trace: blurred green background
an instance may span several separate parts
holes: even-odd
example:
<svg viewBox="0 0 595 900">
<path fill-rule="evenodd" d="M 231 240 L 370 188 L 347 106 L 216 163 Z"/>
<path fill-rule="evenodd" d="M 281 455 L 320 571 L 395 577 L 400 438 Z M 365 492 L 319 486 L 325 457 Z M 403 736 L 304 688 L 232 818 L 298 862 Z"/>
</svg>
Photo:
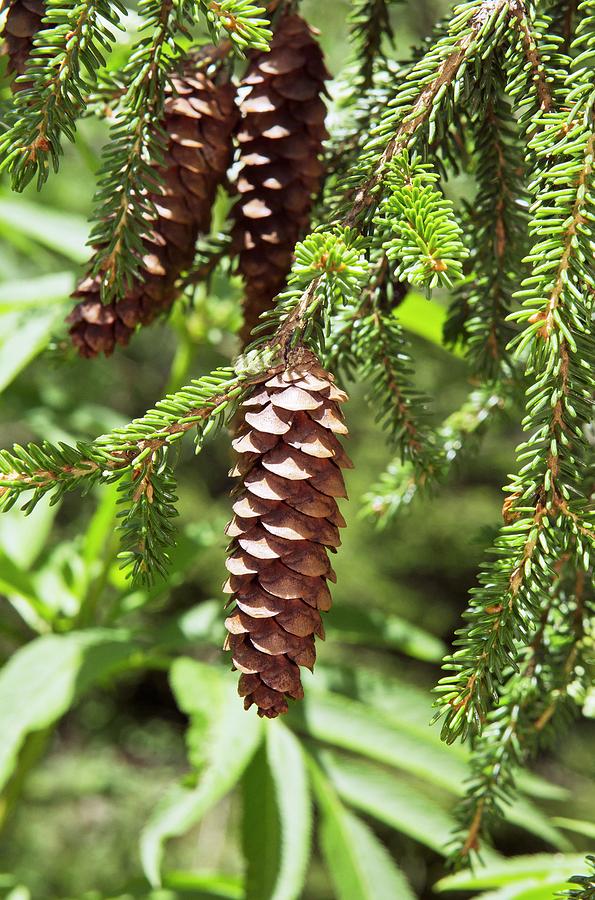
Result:
<svg viewBox="0 0 595 900">
<path fill-rule="evenodd" d="M 120 673 L 112 671 L 69 709 L 56 727 L 32 731 L 0 804 L 0 895 L 13 898 L 101 898 L 125 896 L 244 896 L 235 878 L 243 872 L 238 791 L 217 804 L 197 826 L 168 846 L 168 872 L 218 871 L 230 877 L 216 891 L 170 876 L 169 889 L 151 893 L 141 871 L 137 837 L 158 801 L 189 769 L 184 738 L 188 720 L 172 692 L 168 671 L 170 659 L 186 654 L 218 668 L 228 665 L 219 650 L 223 635 L 224 522 L 228 516 L 228 437 L 220 435 L 195 458 L 190 440 L 181 447 L 176 469 L 180 501 L 180 539 L 170 580 L 148 592 L 129 590 L 118 569 L 114 491 L 109 489 L 70 495 L 56 508 L 42 503 L 29 520 L 14 510 L 0 521 L 0 617 L 0 662 L 4 662 L 38 635 L 94 625 L 123 628 L 139 635 L 171 636 L 168 648 L 142 653 Z M 3 390 L 0 446 L 46 438 L 53 441 L 90 438 L 138 415 L 170 390 L 228 360 L 234 351 L 241 285 L 221 274 L 208 291 L 198 289 L 192 306 L 181 302 L 169 321 L 144 330 L 110 360 L 81 361 L 68 349 L 63 319 L 69 308 L 68 293 L 84 259 L 95 172 L 106 130 L 103 122 L 88 118 L 81 123 L 77 148 L 68 148 L 60 175 L 51 177 L 42 194 L 14 195 L 0 182 L 0 386 Z M 429 729 L 431 689 L 439 676 L 439 663 L 459 623 L 478 565 L 499 521 L 503 484 L 513 464 L 518 416 L 498 420 L 481 445 L 435 496 L 418 499 L 391 527 L 379 532 L 358 515 L 361 499 L 391 457 L 360 385 L 349 385 L 350 453 L 357 466 L 348 478 L 347 530 L 336 564 L 338 578 L 326 644 L 320 646 L 318 684 L 371 709 L 394 735 L 396 749 L 409 721 L 422 747 L 438 747 L 438 731 Z M 533 785 L 531 804 L 499 828 L 495 841 L 502 855 L 561 852 L 582 854 L 594 840 L 564 820 L 590 820 L 595 803 L 592 721 L 578 723 L 560 745 L 543 754 L 534 768 L 544 781 Z M 445 874 L 439 843 L 448 841 L 448 819 L 435 817 L 433 833 L 424 840 L 411 823 L 416 813 L 406 810 L 399 825 L 353 801 L 409 879 L 418 898 L 434 896 L 432 885 Z M 432 414 L 437 422 L 461 404 L 469 390 L 465 364 L 425 338 L 411 335 L 419 387 L 434 399 Z M 346 57 L 348 3 L 303 1 L 303 14 L 319 29 L 331 72 L 337 76 Z M 409 786 L 448 814 L 454 798 L 428 774 L 412 771 L 411 760 L 396 763 L 359 749 L 376 762 L 357 762 L 364 773 L 372 766 L 383 784 Z M 397 57 L 431 28 L 444 5 L 422 2 L 394 8 Z M 323 900 L 336 895 L 327 869 L 316 851 L 303 895 L 308 900 Z M 298 710 L 289 721 L 305 741 L 333 743 L 347 762 L 356 748 L 304 726 Z M 432 331 L 433 309 L 405 301 L 404 316 L 417 316 L 420 329 Z M 463 885 L 447 897 L 469 897 L 483 885 Z M 529 896 L 550 897 L 553 887 Z"/>
</svg>

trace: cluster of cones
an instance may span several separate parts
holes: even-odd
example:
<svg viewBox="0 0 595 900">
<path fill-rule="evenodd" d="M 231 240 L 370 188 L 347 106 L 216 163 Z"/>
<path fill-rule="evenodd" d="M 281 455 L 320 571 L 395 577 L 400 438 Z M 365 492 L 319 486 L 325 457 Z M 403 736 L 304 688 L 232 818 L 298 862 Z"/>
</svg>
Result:
<svg viewBox="0 0 595 900">
<path fill-rule="evenodd" d="M 239 692 L 245 699 L 246 710 L 255 703 L 259 715 L 272 718 L 287 711 L 287 698 L 300 699 L 303 695 L 299 667 L 312 668 L 316 659 L 314 636 L 324 637 L 321 614 L 330 608 L 331 598 L 327 582 L 336 580 L 328 555 L 340 545 L 339 528 L 345 524 L 337 505 L 337 498 L 347 497 L 341 469 L 352 465 L 336 436 L 348 433 L 339 407 L 347 398 L 311 352 L 299 348 L 288 362 L 287 368 L 257 387 L 243 404 L 243 420 L 233 445 L 240 458 L 231 474 L 242 479 L 234 492 L 234 517 L 226 529 L 231 541 L 227 563 L 230 578 L 224 588 L 235 605 L 225 624 L 229 633 L 226 648 L 231 651 L 234 667 L 240 671 Z"/>
<path fill-rule="evenodd" d="M 234 134 L 239 146 L 238 200 L 233 210 L 232 248 L 245 283 L 243 342 L 286 283 L 296 242 L 307 229 L 313 200 L 320 186 L 323 169 L 319 158 L 326 135 L 323 96 L 327 73 L 313 32 L 300 17 L 286 12 L 278 19 L 270 52 L 251 54 L 238 105 L 233 84 L 220 73 L 213 79 L 189 57 L 168 86 L 162 126 L 169 139 L 164 160 L 155 166 L 155 190 L 150 196 L 156 214 L 147 223 L 138 280 L 123 295 L 107 305 L 101 299 L 101 272 L 82 279 L 74 294 L 78 302 L 69 317 L 71 339 L 82 356 L 110 355 L 117 344 L 127 344 L 136 327 L 169 310 L 177 295 L 179 275 L 192 266 L 197 236 L 209 231 L 213 199 L 231 164 Z M 226 529 L 231 540 L 226 590 L 234 607 L 226 622 L 234 668 L 240 671 L 239 691 L 247 708 L 255 704 L 259 715 L 273 718 L 288 710 L 288 698 L 302 698 L 300 666 L 312 669 L 316 658 L 315 637 L 325 637 L 321 614 L 331 607 L 328 582 L 336 579 L 328 557 L 340 545 L 339 530 L 345 524 L 336 500 L 346 496 L 342 469 L 351 466 L 337 436 L 348 433 L 339 406 L 347 398 L 312 353 L 300 347 L 289 354 L 287 365 L 258 386 L 243 404 L 242 421 L 233 444 L 239 459 L 231 474 L 241 479 L 233 498 L 234 517 Z M 3 31 L 10 73 L 22 74 L 44 14 L 43 0 L 12 0 Z"/>
<path fill-rule="evenodd" d="M 327 133 L 325 126 L 324 84 L 328 76 L 314 32 L 300 16 L 285 12 L 277 20 L 269 53 L 253 52 L 241 84 L 241 99 L 236 106 L 234 86 L 228 81 L 212 81 L 190 57 L 170 83 L 161 127 L 169 137 L 165 165 L 155 164 L 155 188 L 150 197 L 157 216 L 148 221 L 136 282 L 114 301 L 105 305 L 101 298 L 101 271 L 84 276 L 73 295 L 78 301 L 68 319 L 72 341 L 81 356 L 110 355 L 117 344 L 126 345 L 137 326 L 147 324 L 170 309 L 179 292 L 179 276 L 192 265 L 197 237 L 209 231 L 213 199 L 232 161 L 234 136 L 239 146 L 238 199 L 234 207 L 232 252 L 245 285 L 243 343 L 247 343 L 254 326 L 284 287 L 292 262 L 295 244 L 307 231 L 313 200 L 319 190 L 323 172 L 320 156 Z M 9 73 L 22 76 L 44 14 L 44 0 L 11 0 L 3 33 Z"/>
<path fill-rule="evenodd" d="M 307 230 L 312 203 L 322 179 L 321 154 L 325 131 L 324 81 L 328 77 L 315 36 L 302 18 L 286 13 L 278 19 L 270 53 L 253 53 L 240 87 L 247 89 L 239 104 L 235 104 L 235 89 L 229 81 L 221 83 L 222 72 L 215 84 L 189 60 L 170 85 L 162 127 L 169 138 L 165 166 L 155 166 L 165 187 L 156 187 L 151 198 L 157 211 L 156 219 L 148 223 L 138 281 L 121 297 L 109 304 L 102 304 L 100 291 L 101 273 L 83 278 L 74 295 L 79 301 L 69 317 L 71 339 L 82 356 L 111 355 L 116 344 L 127 344 L 135 328 L 169 311 L 179 292 L 179 276 L 192 265 L 197 237 L 209 231 L 212 203 L 231 163 L 235 137 L 238 143 L 240 168 L 236 188 L 240 196 L 233 210 L 233 253 L 238 259 L 237 266 L 245 285 L 243 343 L 247 342 L 254 325 L 284 287 L 292 262 L 295 243 Z"/>
<path fill-rule="evenodd" d="M 102 304 L 100 293 L 101 275 L 91 275 L 80 281 L 74 296 L 80 299 L 68 318 L 72 341 L 82 356 L 92 357 L 101 352 L 110 356 L 116 344 L 127 344 L 137 325 L 146 325 L 159 315 L 169 311 L 177 295 L 177 281 L 181 273 L 192 264 L 198 235 L 209 230 L 212 206 L 217 188 L 230 165 L 232 152 L 230 138 L 237 116 L 233 87 L 229 82 L 215 83 L 192 62 L 188 61 L 167 87 L 163 125 L 169 139 L 163 165 L 154 167 L 159 178 L 151 197 L 157 215 L 148 225 L 141 264 L 141 276 L 123 297 L 109 304 Z"/>
</svg>

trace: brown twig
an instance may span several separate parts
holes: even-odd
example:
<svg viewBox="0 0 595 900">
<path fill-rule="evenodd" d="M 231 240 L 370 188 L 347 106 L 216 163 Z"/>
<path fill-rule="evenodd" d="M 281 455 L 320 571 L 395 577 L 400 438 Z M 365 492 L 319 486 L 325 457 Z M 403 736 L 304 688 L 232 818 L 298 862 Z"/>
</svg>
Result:
<svg viewBox="0 0 595 900">
<path fill-rule="evenodd" d="M 525 56 L 530 65 L 533 72 L 538 94 L 540 110 L 546 112 L 550 110 L 553 104 L 551 92 L 545 74 L 545 70 L 538 52 L 534 38 L 529 27 L 525 5 L 521 2 L 513 2 L 510 7 L 511 15 L 516 22 L 521 34 Z"/>
</svg>

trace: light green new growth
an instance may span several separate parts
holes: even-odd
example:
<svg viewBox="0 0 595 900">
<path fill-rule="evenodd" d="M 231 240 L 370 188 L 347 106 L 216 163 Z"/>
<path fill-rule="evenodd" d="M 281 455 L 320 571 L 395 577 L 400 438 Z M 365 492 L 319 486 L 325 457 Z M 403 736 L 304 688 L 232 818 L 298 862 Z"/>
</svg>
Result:
<svg viewBox="0 0 595 900">
<path fill-rule="evenodd" d="M 468 253 L 463 245 L 461 228 L 454 218 L 452 205 L 435 186 L 440 177 L 428 165 L 424 165 L 416 155 L 411 156 L 406 152 L 390 161 L 385 179 L 386 195 L 374 220 L 380 236 L 385 236 L 383 248 L 390 262 L 396 263 L 395 277 L 430 291 L 437 286 L 450 287 L 462 277 L 463 261 Z"/>
<path fill-rule="evenodd" d="M 215 41 L 220 40 L 222 33 L 230 39 L 235 50 L 242 56 L 250 49 L 267 51 L 272 35 L 266 15 L 266 8 L 250 0 L 199 0 L 199 6 L 210 28 L 212 36 Z"/>
</svg>

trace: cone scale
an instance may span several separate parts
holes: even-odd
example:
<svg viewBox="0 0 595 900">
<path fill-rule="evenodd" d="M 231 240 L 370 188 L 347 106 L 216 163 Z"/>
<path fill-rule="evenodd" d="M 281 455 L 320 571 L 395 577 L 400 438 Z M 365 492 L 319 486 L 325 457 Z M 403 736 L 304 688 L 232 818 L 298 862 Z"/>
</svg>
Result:
<svg viewBox="0 0 595 900">
<path fill-rule="evenodd" d="M 290 357 L 286 368 L 258 386 L 242 405 L 242 420 L 233 445 L 239 460 L 230 474 L 241 480 L 232 493 L 234 517 L 225 530 L 231 541 L 226 565 L 230 576 L 223 590 L 231 595 L 228 605 L 234 605 L 225 625 L 229 633 L 225 644 L 240 675 L 239 688 L 246 709 L 256 704 L 260 716 L 272 718 L 288 711 L 288 698 L 299 699 L 303 696 L 299 667 L 313 668 L 315 660 L 315 637 L 325 638 L 321 614 L 331 608 L 331 598 L 328 583 L 336 581 L 329 557 L 340 545 L 339 529 L 345 525 L 336 500 L 347 497 L 342 470 L 352 466 L 338 438 L 348 433 L 339 407 L 347 398 L 311 352 L 298 348 Z"/>
<path fill-rule="evenodd" d="M 295 244 L 308 228 L 313 198 L 320 188 L 323 170 L 320 157 L 327 134 L 325 126 L 324 83 L 330 77 L 324 65 L 322 53 L 311 28 L 297 15 L 285 14 L 278 21 L 269 53 L 254 53 L 241 84 L 249 89 L 240 103 L 241 121 L 237 136 L 240 147 L 240 173 L 237 183 L 239 198 L 233 212 L 234 223 L 233 237 L 239 272 L 243 275 L 245 284 L 243 341 L 246 343 L 261 314 L 271 308 L 274 298 L 284 287 L 292 262 Z"/>
<path fill-rule="evenodd" d="M 45 12 L 45 5 L 44 0 L 14 0 L 8 7 L 4 28 L 2 34 L 4 41 L 4 51 L 8 58 L 7 72 L 15 77 L 24 74 L 32 49 L 35 37 L 42 26 L 42 22 Z M 16 91 L 24 86 L 22 82 L 17 84 L 13 79 L 11 86 L 12 90 Z"/>
<path fill-rule="evenodd" d="M 126 345 L 137 325 L 148 325 L 156 316 L 168 312 L 177 296 L 176 280 L 193 261 L 197 237 L 210 229 L 211 209 L 218 185 L 224 177 L 231 160 L 231 134 L 236 122 L 235 89 L 228 81 L 217 85 L 190 59 L 167 88 L 163 127 L 169 138 L 163 166 L 155 167 L 164 184 L 151 195 L 156 211 L 156 219 L 147 222 L 140 276 L 124 296 L 109 304 L 103 304 L 100 297 L 100 277 L 92 276 L 82 280 L 73 296 L 81 298 L 68 318 L 71 338 L 81 357 L 93 357 L 102 352 L 108 357 L 117 344 Z"/>
</svg>

